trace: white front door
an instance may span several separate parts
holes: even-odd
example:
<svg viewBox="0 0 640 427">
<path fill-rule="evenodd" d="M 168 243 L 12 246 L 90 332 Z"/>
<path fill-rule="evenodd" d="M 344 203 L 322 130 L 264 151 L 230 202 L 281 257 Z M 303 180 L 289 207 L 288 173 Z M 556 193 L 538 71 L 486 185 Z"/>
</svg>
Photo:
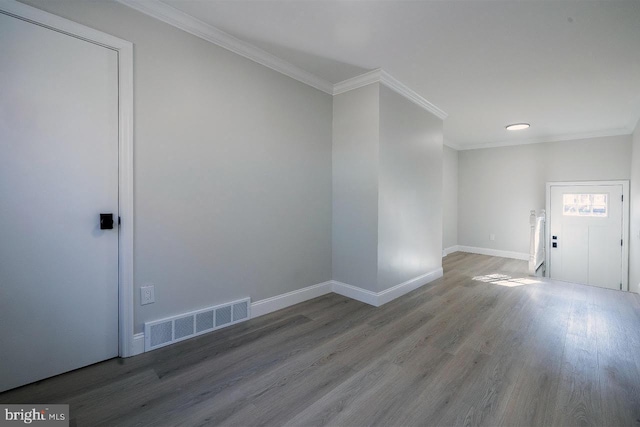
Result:
<svg viewBox="0 0 640 427">
<path fill-rule="evenodd" d="M 113 357 L 118 354 L 118 52 L 5 14 L 0 13 L 0 392 Z M 116 221 L 112 229 L 100 229 L 99 213 L 112 213 Z"/>
<path fill-rule="evenodd" d="M 551 184 L 550 192 L 549 240 L 548 244 L 549 258 L 548 274 L 553 279 L 614 289 L 623 289 L 623 188 L 622 184 L 602 185 L 559 185 Z"/>
</svg>

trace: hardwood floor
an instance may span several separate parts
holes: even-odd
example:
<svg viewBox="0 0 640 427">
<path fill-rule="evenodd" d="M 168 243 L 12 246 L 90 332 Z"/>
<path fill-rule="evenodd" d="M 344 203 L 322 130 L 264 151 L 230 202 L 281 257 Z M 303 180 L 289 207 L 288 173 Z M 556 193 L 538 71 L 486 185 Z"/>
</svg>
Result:
<svg viewBox="0 0 640 427">
<path fill-rule="evenodd" d="M 316 426 L 403 425 L 606 425 L 611 426 L 640 425 L 640 297 L 634 294 L 526 277 L 526 262 L 457 252 L 443 259 L 445 277 L 378 308 L 332 294 L 190 340 L 128 359 L 114 359 L 1 394 L 0 403 L 70 403 L 72 426 L 266 425 Z"/>
</svg>

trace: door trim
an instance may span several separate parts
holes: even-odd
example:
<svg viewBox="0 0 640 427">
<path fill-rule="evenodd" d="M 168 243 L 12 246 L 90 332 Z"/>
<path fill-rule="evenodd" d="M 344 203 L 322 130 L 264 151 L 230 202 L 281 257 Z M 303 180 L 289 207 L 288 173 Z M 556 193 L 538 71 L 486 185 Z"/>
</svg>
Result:
<svg viewBox="0 0 640 427">
<path fill-rule="evenodd" d="M 121 220 L 118 243 L 118 288 L 119 300 L 118 304 L 119 344 L 118 354 L 122 357 L 134 356 L 134 334 L 133 289 L 134 277 L 133 254 L 134 237 L 133 160 L 133 44 L 127 41 L 13 0 L 0 0 L 0 12 L 60 32 L 112 49 L 118 53 L 118 112 L 119 139 L 118 190 L 119 216 Z"/>
<path fill-rule="evenodd" d="M 629 199 L 630 195 L 629 191 L 630 185 L 630 180 L 613 180 L 609 181 L 578 181 L 556 182 L 546 182 L 546 203 L 547 221 L 545 233 L 545 261 L 548 272 L 550 265 L 550 253 L 548 246 L 550 239 L 550 225 L 553 219 L 551 215 L 550 199 L 551 195 L 551 187 L 556 186 L 606 186 L 621 185 L 623 194 L 622 219 L 622 237 L 623 241 L 622 250 L 622 269 L 621 273 L 622 283 L 622 290 L 629 291 Z"/>
</svg>

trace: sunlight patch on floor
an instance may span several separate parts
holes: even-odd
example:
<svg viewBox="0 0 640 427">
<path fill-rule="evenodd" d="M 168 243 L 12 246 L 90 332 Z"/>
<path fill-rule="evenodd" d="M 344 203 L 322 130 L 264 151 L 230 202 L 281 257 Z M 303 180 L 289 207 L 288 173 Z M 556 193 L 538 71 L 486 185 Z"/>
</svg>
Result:
<svg viewBox="0 0 640 427">
<path fill-rule="evenodd" d="M 500 274 L 491 274 L 489 275 L 477 276 L 473 278 L 473 280 L 488 283 L 509 287 L 515 287 L 520 286 L 540 283 L 540 281 L 530 278 L 512 278 L 511 276 Z"/>
</svg>

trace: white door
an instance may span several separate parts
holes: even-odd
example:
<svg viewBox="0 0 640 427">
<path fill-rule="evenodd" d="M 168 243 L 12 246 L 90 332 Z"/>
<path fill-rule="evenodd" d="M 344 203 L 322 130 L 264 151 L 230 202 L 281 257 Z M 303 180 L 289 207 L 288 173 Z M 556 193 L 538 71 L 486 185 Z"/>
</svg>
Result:
<svg viewBox="0 0 640 427">
<path fill-rule="evenodd" d="M 550 185 L 549 252 L 549 275 L 553 279 L 614 289 L 622 289 L 623 277 L 623 185 Z"/>
<path fill-rule="evenodd" d="M 0 13 L 0 392 L 15 387 L 117 356 L 118 346 L 118 54 L 113 50 Z M 116 221 L 112 229 L 100 229 L 99 213 L 112 213 Z"/>
</svg>

